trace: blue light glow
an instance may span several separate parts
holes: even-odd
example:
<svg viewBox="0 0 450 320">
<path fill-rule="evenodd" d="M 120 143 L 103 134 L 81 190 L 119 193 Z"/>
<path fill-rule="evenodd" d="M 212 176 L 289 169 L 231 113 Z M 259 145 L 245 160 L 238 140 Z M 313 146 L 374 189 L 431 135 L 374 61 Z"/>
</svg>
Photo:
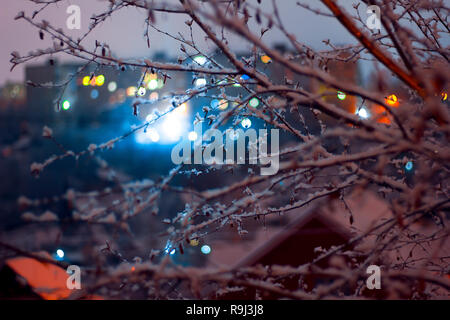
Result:
<svg viewBox="0 0 450 320">
<path fill-rule="evenodd" d="M 210 254 L 211 252 L 211 247 L 207 245 L 203 245 L 201 248 L 201 252 L 206 255 Z"/>
<path fill-rule="evenodd" d="M 56 260 L 59 260 L 60 261 L 64 259 L 65 254 L 63 250 L 61 249 L 57 249 L 55 255 Z"/>
<path fill-rule="evenodd" d="M 97 99 L 99 95 L 99 94 L 98 90 L 94 89 L 93 89 L 90 94 L 90 97 L 93 99 Z"/>
<path fill-rule="evenodd" d="M 405 166 L 405 170 L 410 171 L 413 169 L 413 163 L 412 161 L 408 161 Z"/>
</svg>

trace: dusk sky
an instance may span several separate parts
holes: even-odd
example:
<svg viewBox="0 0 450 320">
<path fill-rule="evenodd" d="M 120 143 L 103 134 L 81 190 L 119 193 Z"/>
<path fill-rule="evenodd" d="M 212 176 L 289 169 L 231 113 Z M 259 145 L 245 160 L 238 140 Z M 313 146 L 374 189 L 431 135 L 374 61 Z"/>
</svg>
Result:
<svg viewBox="0 0 450 320">
<path fill-rule="evenodd" d="M 143 38 L 144 24 L 142 12 L 130 9 L 121 11 L 87 38 L 85 45 L 91 45 L 97 39 L 109 43 L 114 54 L 124 57 L 135 57 L 150 56 L 158 51 L 168 51 L 170 55 L 176 56 L 180 47 L 172 40 L 152 30 L 151 35 L 151 46 L 149 50 Z M 4 4 L 0 13 L 1 35 L 0 60 L 0 86 L 9 81 L 24 81 L 24 66 L 20 66 L 10 72 L 11 65 L 9 61 L 11 51 L 17 51 L 22 55 L 34 49 L 47 48 L 51 43 L 48 39 L 41 41 L 38 36 L 38 30 L 23 20 L 15 21 L 14 18 L 19 11 L 24 11 L 28 15 L 40 7 L 27 0 L 3 0 Z M 337 23 L 331 19 L 317 16 L 297 6 L 295 0 L 278 1 L 281 16 L 291 17 L 284 22 L 287 30 L 294 30 L 298 40 L 302 41 L 315 48 L 323 48 L 322 40 L 330 39 L 336 44 L 355 42 L 350 35 Z M 87 29 L 91 15 L 96 12 L 100 12 L 108 3 L 104 0 L 69 0 L 53 6 L 37 17 L 38 22 L 44 19 L 49 21 L 55 26 L 63 28 L 65 32 L 76 37 L 84 33 Z M 186 31 L 185 16 L 174 16 L 170 18 L 165 15 L 157 15 L 157 27 L 168 32 L 175 33 L 181 30 Z M 67 8 L 70 4 L 78 4 L 81 8 L 82 29 L 71 31 L 66 28 Z M 279 32 L 266 32 L 265 39 L 271 43 L 276 43 L 283 39 Z M 249 49 L 241 46 L 242 41 L 231 40 L 233 48 L 240 51 Z M 263 8 L 270 9 L 272 1 L 263 1 Z M 311 2 L 315 7 L 323 8 L 318 1 Z M 346 0 L 347 10 L 351 10 L 351 2 Z M 201 35 L 197 40 L 201 43 L 203 39 Z M 167 2 L 179 3 L 175 0 L 171 0 Z M 206 47 L 206 51 L 215 49 Z M 63 55 L 57 58 L 62 59 Z"/>
</svg>

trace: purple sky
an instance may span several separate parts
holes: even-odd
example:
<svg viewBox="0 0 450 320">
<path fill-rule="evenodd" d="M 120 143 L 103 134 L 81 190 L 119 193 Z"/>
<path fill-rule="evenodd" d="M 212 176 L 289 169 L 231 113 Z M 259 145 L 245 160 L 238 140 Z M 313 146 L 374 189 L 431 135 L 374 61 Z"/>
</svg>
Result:
<svg viewBox="0 0 450 320">
<path fill-rule="evenodd" d="M 179 46 L 172 40 L 151 30 L 151 48 L 148 49 L 143 38 L 144 26 L 142 13 L 134 9 L 127 9 L 116 15 L 84 41 L 87 47 L 97 39 L 108 42 L 115 54 L 124 57 L 135 57 L 150 56 L 157 51 L 167 50 L 175 57 L 179 51 Z M 24 11 L 28 16 L 39 7 L 27 0 L 2 0 L 3 4 L 0 13 L 0 24 L 2 31 L 0 35 L 0 86 L 9 81 L 24 81 L 24 71 L 23 66 L 16 68 L 13 72 L 9 71 L 11 66 L 9 62 L 11 51 L 17 51 L 21 54 L 25 54 L 34 49 L 48 47 L 51 42 L 47 39 L 43 41 L 39 39 L 37 30 L 23 20 L 15 21 L 14 18 L 19 11 Z M 315 48 L 322 48 L 322 39 L 330 39 L 335 43 L 348 43 L 354 41 L 338 23 L 329 18 L 319 17 L 297 6 L 295 0 L 276 1 L 279 6 L 280 14 L 284 19 L 285 27 L 296 35 L 298 39 Z M 55 26 L 62 27 L 67 34 L 77 36 L 83 34 L 88 27 L 89 19 L 94 12 L 98 12 L 107 5 L 105 0 L 66 0 L 57 6 L 53 6 L 38 16 L 38 21 L 44 19 L 49 21 Z M 187 17 L 179 15 L 173 16 L 157 15 L 157 24 L 160 29 L 173 33 L 180 31 L 186 34 L 187 28 L 184 23 Z M 66 8 L 71 4 L 78 4 L 81 8 L 82 29 L 70 31 L 66 27 Z M 266 40 L 273 44 L 283 38 L 280 33 L 272 31 L 264 36 Z M 246 50 L 246 47 L 240 47 L 242 42 L 234 38 L 231 42 L 233 49 Z M 265 0 L 262 6 L 269 13 L 271 6 L 271 1 Z M 351 1 L 342 1 L 350 11 Z M 318 1 L 314 1 L 314 6 L 323 8 Z M 179 3 L 175 0 L 165 0 L 165 2 Z M 203 36 L 199 36 L 196 40 L 202 42 Z M 215 49 L 205 45 L 203 49 Z M 247 1 L 256 3 L 255 0 Z"/>
</svg>

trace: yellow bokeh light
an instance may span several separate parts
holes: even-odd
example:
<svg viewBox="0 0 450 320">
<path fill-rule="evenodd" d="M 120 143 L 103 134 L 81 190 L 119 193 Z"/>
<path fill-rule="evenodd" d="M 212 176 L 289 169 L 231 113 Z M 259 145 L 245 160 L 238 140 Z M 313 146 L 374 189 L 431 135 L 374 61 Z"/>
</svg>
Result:
<svg viewBox="0 0 450 320">
<path fill-rule="evenodd" d="M 446 101 L 448 97 L 448 96 L 447 92 L 442 92 L 441 96 L 443 101 Z"/>
<path fill-rule="evenodd" d="M 271 62 L 272 59 L 268 56 L 267 55 L 263 55 L 262 57 L 261 55 L 261 61 L 266 64 L 270 62 Z"/>
<path fill-rule="evenodd" d="M 100 75 L 95 78 L 95 82 L 97 86 L 102 86 L 104 84 L 105 80 L 105 79 L 104 75 Z"/>
<path fill-rule="evenodd" d="M 90 78 L 89 76 L 84 76 L 82 82 L 83 86 L 89 86 Z"/>
<path fill-rule="evenodd" d="M 219 103 L 218 108 L 222 110 L 224 110 L 228 108 L 228 104 L 229 105 L 227 100 L 222 99 L 222 100 L 219 101 Z"/>
<path fill-rule="evenodd" d="M 398 97 L 394 94 L 389 95 L 385 100 L 385 103 L 391 106 L 397 106 L 398 104 Z"/>
<path fill-rule="evenodd" d="M 126 91 L 126 95 L 129 96 L 134 96 L 137 90 L 138 89 L 134 86 L 130 86 L 132 87 L 128 87 Z"/>
</svg>

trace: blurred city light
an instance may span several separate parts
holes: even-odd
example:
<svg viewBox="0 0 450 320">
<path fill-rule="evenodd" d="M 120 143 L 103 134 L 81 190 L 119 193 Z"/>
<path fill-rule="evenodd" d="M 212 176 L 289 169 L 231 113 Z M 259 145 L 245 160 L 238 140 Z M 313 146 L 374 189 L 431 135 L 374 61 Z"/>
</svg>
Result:
<svg viewBox="0 0 450 320">
<path fill-rule="evenodd" d="M 210 104 L 213 109 L 214 109 L 218 108 L 219 104 L 219 100 L 217 99 L 213 99 Z"/>
<path fill-rule="evenodd" d="M 246 129 L 251 127 L 252 123 L 250 119 L 248 118 L 244 118 L 241 122 L 241 126 Z"/>
<path fill-rule="evenodd" d="M 196 132 L 195 131 L 191 131 L 190 133 L 189 131 L 188 138 L 190 141 L 195 141 L 197 138 L 198 137 Z"/>
<path fill-rule="evenodd" d="M 245 74 L 241 76 L 241 80 L 244 80 L 245 81 L 250 79 L 250 77 L 246 74 Z"/>
<path fill-rule="evenodd" d="M 344 100 L 346 99 L 346 95 L 345 93 L 341 91 L 337 91 L 337 98 L 340 100 Z"/>
<path fill-rule="evenodd" d="M 134 86 L 129 86 L 131 87 L 128 87 L 126 91 L 126 95 L 130 97 L 135 95 L 135 94 L 137 90 L 138 89 Z"/>
<path fill-rule="evenodd" d="M 84 76 L 82 82 L 83 86 L 89 86 L 90 81 L 90 77 L 88 76 Z"/>
<path fill-rule="evenodd" d="M 198 55 L 193 58 L 193 59 L 196 63 L 202 66 L 207 62 L 207 58 L 206 57 L 201 55 Z"/>
<path fill-rule="evenodd" d="M 255 97 L 253 98 L 249 101 L 249 104 L 250 106 L 255 108 L 259 106 L 259 102 L 260 103 L 258 98 Z"/>
<path fill-rule="evenodd" d="M 385 100 L 385 103 L 391 106 L 397 106 L 398 104 L 398 97 L 394 94 L 389 95 Z"/>
<path fill-rule="evenodd" d="M 56 260 L 60 261 L 64 259 L 65 254 L 63 250 L 61 249 L 57 249 L 55 253 L 55 256 Z"/>
<path fill-rule="evenodd" d="M 413 163 L 412 161 L 408 161 L 405 166 L 405 170 L 410 171 L 413 169 Z"/>
<path fill-rule="evenodd" d="M 108 84 L 108 88 L 107 86 L 109 92 L 115 92 L 117 88 L 117 83 L 113 81 L 112 81 Z"/>
<path fill-rule="evenodd" d="M 159 89 L 163 88 L 164 84 L 164 81 L 161 79 L 157 79 L 157 89 Z"/>
<path fill-rule="evenodd" d="M 164 134 L 163 138 L 168 142 L 173 142 L 178 141 L 181 136 L 183 132 L 183 129 L 185 129 L 185 125 L 182 120 L 179 114 L 174 113 L 176 112 L 171 112 L 163 117 L 164 120 L 162 124 L 162 130 Z"/>
<path fill-rule="evenodd" d="M 195 80 L 195 86 L 197 87 L 201 87 L 206 86 L 207 82 L 205 78 L 199 78 Z"/>
<path fill-rule="evenodd" d="M 448 97 L 448 94 L 446 92 L 442 92 L 441 96 L 443 101 L 446 101 Z"/>
<path fill-rule="evenodd" d="M 158 92 L 152 92 L 149 96 L 149 100 L 152 101 L 157 101 L 159 97 L 159 96 Z"/>
<path fill-rule="evenodd" d="M 222 100 L 219 101 L 218 107 L 220 110 L 224 110 L 228 108 L 229 104 L 227 100 L 222 99 Z"/>
<path fill-rule="evenodd" d="M 158 87 L 158 83 L 157 79 L 153 79 L 148 82 L 148 86 L 147 86 L 149 90 L 156 90 Z"/>
<path fill-rule="evenodd" d="M 261 55 L 261 61 L 265 64 L 269 63 L 269 61 L 270 63 L 272 59 L 267 55 L 263 55 L 262 57 Z"/>
<path fill-rule="evenodd" d="M 105 80 L 105 76 L 104 75 L 100 75 L 95 78 L 96 79 L 95 82 L 97 86 L 102 86 L 104 84 Z"/>
<path fill-rule="evenodd" d="M 155 129 L 151 129 L 147 131 L 147 135 L 149 136 L 153 143 L 154 142 L 158 142 L 160 138 L 159 134 Z"/>
<path fill-rule="evenodd" d="M 93 89 L 90 94 L 90 97 L 93 99 L 97 99 L 99 95 L 99 94 L 98 90 L 94 89 Z"/>
<path fill-rule="evenodd" d="M 67 110 L 70 109 L 71 105 L 71 104 L 69 100 L 64 100 L 62 104 L 62 108 L 63 110 Z"/>
<path fill-rule="evenodd" d="M 139 87 L 138 91 L 137 92 L 139 96 L 144 96 L 146 93 L 146 89 L 143 87 Z"/>
<path fill-rule="evenodd" d="M 201 248 L 201 252 L 206 255 L 210 254 L 211 252 L 211 247 L 207 245 L 203 245 Z"/>
<path fill-rule="evenodd" d="M 356 112 L 356 113 L 360 118 L 364 119 L 368 119 L 370 116 L 370 114 L 366 107 L 363 106 L 359 108 Z"/>
</svg>

